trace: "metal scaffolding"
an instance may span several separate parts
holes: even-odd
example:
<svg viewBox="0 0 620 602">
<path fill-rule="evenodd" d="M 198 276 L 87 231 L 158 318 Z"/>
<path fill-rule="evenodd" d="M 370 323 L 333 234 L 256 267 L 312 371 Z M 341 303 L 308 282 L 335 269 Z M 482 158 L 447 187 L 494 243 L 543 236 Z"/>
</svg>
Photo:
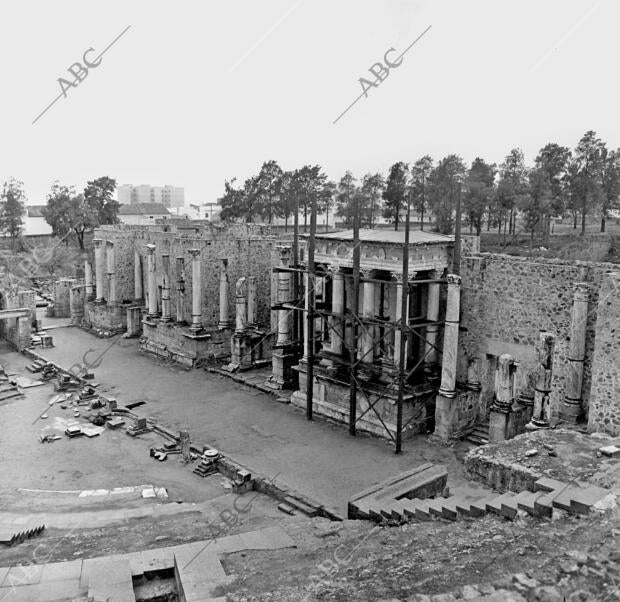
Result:
<svg viewBox="0 0 620 602">
<path fill-rule="evenodd" d="M 410 198 L 407 202 L 402 268 L 402 280 L 399 319 L 380 319 L 359 314 L 359 286 L 367 281 L 385 284 L 390 281 L 361 277 L 360 265 L 359 206 L 355 205 L 353 231 L 352 273 L 343 275 L 344 280 L 352 281 L 352 297 L 350 305 L 343 313 L 335 313 L 316 303 L 316 277 L 329 277 L 329 271 L 317 270 L 315 262 L 316 211 L 316 197 L 313 196 L 306 266 L 301 265 L 300 258 L 297 211 L 295 214 L 292 265 L 275 267 L 274 272 L 292 272 L 294 298 L 288 302 L 278 302 L 271 309 L 294 311 L 293 340 L 299 343 L 302 338 L 303 320 L 305 311 L 307 338 L 303 343 L 307 350 L 306 416 L 308 420 L 313 420 L 313 398 L 314 364 L 316 356 L 315 318 L 323 318 L 331 337 L 339 337 L 346 352 L 339 356 L 323 349 L 318 355 L 337 366 L 340 375 L 348 374 L 348 382 L 341 383 L 349 386 L 349 433 L 355 437 L 359 421 L 372 411 L 395 445 L 395 454 L 402 452 L 402 433 L 414 422 L 414 416 L 403 424 L 403 406 L 406 395 L 422 402 L 428 407 L 428 402 L 434 399 L 439 388 L 437 379 L 425 379 L 426 390 L 408 390 L 409 380 L 424 364 L 429 354 L 434 351 L 440 359 L 442 351 L 436 344 L 430 344 L 425 335 L 426 329 L 430 326 L 439 328 L 444 322 L 409 317 L 409 296 L 412 288 L 433 283 L 444 285 L 448 282 L 443 278 L 414 280 L 409 278 Z M 359 373 L 372 374 L 381 371 L 382 367 L 365 358 L 372 349 L 359 353 L 357 343 L 359 335 L 367 336 L 369 327 L 380 333 L 379 338 L 373 339 L 373 345 L 382 344 L 394 333 L 401 336 L 397 372 L 389 382 L 364 382 Z M 377 404 L 389 394 L 393 395 L 397 390 L 397 414 L 395 436 L 376 409 Z M 423 352 L 412 367 L 407 367 L 407 341 L 424 340 Z M 358 415 L 358 396 L 365 396 L 368 407 Z M 378 396 L 371 402 L 369 392 Z M 349 327 L 351 336 L 345 336 Z M 423 420 L 435 419 L 433 415 Z M 306 283 L 305 288 L 302 283 L 302 276 Z"/>
</svg>

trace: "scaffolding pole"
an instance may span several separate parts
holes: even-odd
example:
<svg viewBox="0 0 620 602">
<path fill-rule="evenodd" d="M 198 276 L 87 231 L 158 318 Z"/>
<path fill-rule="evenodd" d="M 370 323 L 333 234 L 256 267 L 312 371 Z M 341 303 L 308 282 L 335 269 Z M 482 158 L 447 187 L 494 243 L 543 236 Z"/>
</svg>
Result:
<svg viewBox="0 0 620 602">
<path fill-rule="evenodd" d="M 353 238 L 353 290 L 351 308 L 354 318 L 351 325 L 352 333 L 350 340 L 352 340 L 352 348 L 348 350 L 349 354 L 350 396 L 349 403 L 349 434 L 356 437 L 357 407 L 357 380 L 356 375 L 357 353 L 356 355 L 358 332 L 358 322 L 356 318 L 359 311 L 360 259 L 359 216 L 359 204 L 357 196 L 354 199 Z M 345 327 L 345 341 L 346 339 L 346 325 Z"/>
<path fill-rule="evenodd" d="M 402 432 L 403 410 L 403 402 L 405 382 L 405 366 L 407 346 L 405 342 L 405 332 L 409 330 L 404 327 L 409 322 L 408 315 L 409 277 L 409 239 L 411 196 L 411 191 L 407 197 L 407 205 L 405 231 L 405 239 L 403 251 L 401 305 L 401 318 L 399 326 L 400 340 L 401 338 L 399 353 L 399 383 L 397 405 L 397 423 L 396 432 L 395 453 L 398 454 L 402 452 Z"/>
<path fill-rule="evenodd" d="M 313 420 L 313 384 L 314 376 L 315 334 L 314 330 L 315 310 L 315 267 L 314 263 L 315 249 L 316 223 L 316 194 L 313 190 L 312 195 L 312 205 L 310 227 L 310 234 L 308 242 L 307 283 L 307 288 L 306 292 L 307 298 L 307 332 L 308 340 L 304 342 L 307 347 L 308 351 L 306 398 L 306 416 L 308 420 Z"/>
</svg>

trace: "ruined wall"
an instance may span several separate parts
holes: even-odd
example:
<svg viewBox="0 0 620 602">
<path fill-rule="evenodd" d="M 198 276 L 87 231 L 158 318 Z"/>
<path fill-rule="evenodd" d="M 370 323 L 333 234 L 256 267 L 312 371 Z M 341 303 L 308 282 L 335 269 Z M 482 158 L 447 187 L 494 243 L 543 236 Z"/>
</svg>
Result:
<svg viewBox="0 0 620 602">
<path fill-rule="evenodd" d="M 596 335 L 593 362 L 591 400 L 590 404 L 589 431 L 604 431 L 616 436 L 620 434 L 620 272 L 605 274 L 600 290 L 597 309 Z"/>
<path fill-rule="evenodd" d="M 96 231 L 96 238 L 114 242 L 117 297 L 119 303 L 130 303 L 134 297 L 134 249 L 138 250 L 142 259 L 143 277 L 143 291 L 147 292 L 147 244 L 155 244 L 157 282 L 161 285 L 162 275 L 162 253 L 170 254 L 171 289 L 170 293 L 172 313 L 174 318 L 177 294 L 176 257 L 185 258 L 185 286 L 184 313 L 187 321 L 191 321 L 192 289 L 192 274 L 190 249 L 195 248 L 201 249 L 203 309 L 203 324 L 207 327 L 216 327 L 219 320 L 219 283 L 221 259 L 228 258 L 229 292 L 229 317 L 233 325 L 235 314 L 235 284 L 238 278 L 254 275 L 257 280 L 257 315 L 259 324 L 270 325 L 271 266 L 275 259 L 274 251 L 275 239 L 269 235 L 269 229 L 260 225 L 246 224 L 235 224 L 228 226 L 216 225 L 186 229 L 177 229 L 173 226 L 166 227 L 168 231 L 163 231 L 164 226 L 130 226 L 126 225 L 104 226 Z M 108 279 L 104 277 L 104 297 L 107 298 Z"/>
<path fill-rule="evenodd" d="M 552 416 L 558 417 L 559 403 L 564 394 L 572 305 L 573 285 L 577 282 L 587 282 L 591 288 L 586 330 L 586 354 L 584 368 L 583 398 L 586 411 L 591 397 L 593 363 L 595 356 L 595 347 L 600 348 L 608 344 L 605 328 L 597 327 L 597 310 L 601 286 L 609 271 L 618 270 L 618 266 L 602 263 L 573 262 L 549 259 L 519 257 L 487 253 L 463 257 L 461 267 L 462 285 L 460 346 L 457 379 L 462 382 L 466 381 L 467 358 L 479 357 L 484 400 L 493 386 L 494 372 L 491 359 L 505 353 L 513 355 L 520 363 L 517 375 L 517 390 L 523 390 L 536 365 L 535 344 L 540 330 L 544 329 L 556 334 L 551 401 Z M 602 364 L 595 369 L 604 371 Z"/>
</svg>

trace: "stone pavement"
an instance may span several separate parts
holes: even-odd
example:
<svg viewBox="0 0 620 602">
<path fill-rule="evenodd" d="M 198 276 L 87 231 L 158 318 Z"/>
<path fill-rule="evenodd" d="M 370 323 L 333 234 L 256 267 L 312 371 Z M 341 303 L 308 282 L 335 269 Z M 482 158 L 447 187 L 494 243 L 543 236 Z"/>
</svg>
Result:
<svg viewBox="0 0 620 602">
<path fill-rule="evenodd" d="M 219 560 L 219 555 L 246 550 L 271 550 L 295 547 L 294 541 L 279 527 L 271 527 L 216 539 L 105 557 L 57 563 L 0 568 L 0 602 L 31 602 L 39 599 L 48 602 L 87 597 L 94 602 L 122 602 L 135 600 L 133 593 L 132 580 L 149 572 L 176 568 L 177 587 L 182 588 L 186 601 L 213 600 L 214 589 L 229 582 L 231 578 L 226 575 Z"/>
<path fill-rule="evenodd" d="M 404 442 L 404 454 L 395 456 L 392 445 L 382 440 L 364 435 L 351 437 L 344 426 L 331 424 L 321 419 L 308 422 L 300 409 L 276 401 L 273 396 L 236 383 L 227 378 L 199 370 L 187 371 L 140 354 L 135 340 L 126 340 L 110 348 L 101 358 L 101 364 L 95 370 L 95 379 L 108 394 L 116 397 L 121 405 L 142 400 L 147 403 L 134 410 L 140 415 L 154 418 L 161 424 L 173 430 L 189 427 L 193 443 L 212 445 L 254 473 L 269 479 L 275 476 L 288 487 L 322 503 L 328 510 L 345 517 L 347 501 L 355 493 L 398 473 L 428 461 L 444 464 L 448 467 L 451 482 L 455 485 L 466 483 L 461 466 L 453 450 L 431 445 L 423 435 Z M 76 328 L 59 328 L 54 331 L 55 348 L 40 351 L 45 357 L 67 368 L 80 360 L 84 353 L 92 349 L 89 358 L 97 357 L 111 343 Z"/>
<path fill-rule="evenodd" d="M 171 516 L 186 513 L 198 512 L 205 515 L 210 515 L 218 505 L 229 506 L 232 497 L 224 495 L 218 498 L 199 503 L 173 503 L 148 504 L 129 508 L 115 508 L 96 511 L 47 512 L 38 513 L 20 514 L 12 512 L 0 512 L 0 531 L 12 529 L 26 530 L 32 526 L 43 525 L 47 528 L 67 529 L 72 528 L 99 528 L 107 525 L 132 519 L 145 518 L 157 518 L 165 516 Z"/>
</svg>

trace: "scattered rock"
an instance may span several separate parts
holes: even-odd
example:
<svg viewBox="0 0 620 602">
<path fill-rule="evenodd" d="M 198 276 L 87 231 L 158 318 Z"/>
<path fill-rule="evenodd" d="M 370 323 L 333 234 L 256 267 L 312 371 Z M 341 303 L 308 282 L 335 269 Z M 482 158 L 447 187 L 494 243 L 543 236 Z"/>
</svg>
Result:
<svg viewBox="0 0 620 602">
<path fill-rule="evenodd" d="M 462 599 L 467 600 L 472 600 L 480 597 L 481 593 L 477 587 L 470 585 L 465 585 L 461 591 L 461 595 Z"/>
<path fill-rule="evenodd" d="M 540 586 L 532 591 L 530 599 L 533 602 L 564 602 L 564 597 L 561 593 L 556 587 L 550 586 Z"/>
<path fill-rule="evenodd" d="M 566 556 L 576 561 L 580 565 L 585 564 L 588 559 L 587 553 L 580 551 L 574 550 L 566 552 Z"/>
<path fill-rule="evenodd" d="M 572 574 L 578 572 L 579 568 L 579 566 L 575 563 L 563 563 L 560 567 L 560 571 L 567 574 Z"/>
<path fill-rule="evenodd" d="M 513 576 L 514 584 L 519 584 L 526 588 L 530 589 L 535 587 L 539 585 L 537 581 L 529 577 L 524 573 L 518 573 Z"/>
<path fill-rule="evenodd" d="M 615 445 L 609 445 L 611 446 L 606 446 L 599 448 L 599 452 L 605 456 L 614 458 L 616 457 L 620 457 L 620 447 L 619 447 Z"/>
<path fill-rule="evenodd" d="M 525 456 L 527 457 L 531 457 L 535 456 L 539 453 L 537 449 L 530 449 L 525 452 Z"/>
</svg>

